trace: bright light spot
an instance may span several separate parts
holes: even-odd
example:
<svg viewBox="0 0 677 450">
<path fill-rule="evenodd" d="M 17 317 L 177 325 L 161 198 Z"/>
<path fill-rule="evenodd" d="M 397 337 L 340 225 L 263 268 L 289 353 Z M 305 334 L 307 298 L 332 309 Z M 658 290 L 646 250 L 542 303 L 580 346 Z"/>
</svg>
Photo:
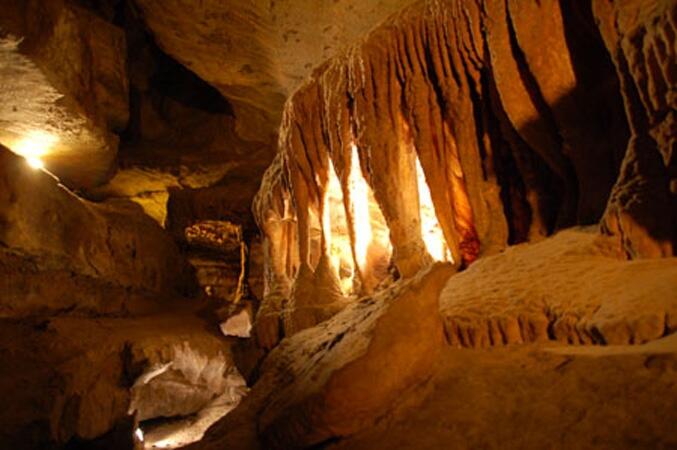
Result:
<svg viewBox="0 0 677 450">
<path fill-rule="evenodd" d="M 386 224 L 385 219 L 370 187 L 364 177 L 361 169 L 357 145 L 352 144 L 351 165 L 348 180 L 348 186 L 350 193 L 350 205 L 353 223 L 354 235 L 354 252 L 356 261 L 361 273 L 362 287 L 365 291 L 369 292 L 388 275 L 388 267 L 392 252 L 392 246 L 390 240 L 390 231 Z"/>
<path fill-rule="evenodd" d="M 36 157 L 27 157 L 26 160 L 29 166 L 33 168 L 34 169 L 44 169 L 44 163 L 40 158 Z"/>
<path fill-rule="evenodd" d="M 138 441 L 143 442 L 144 440 L 144 435 L 143 431 L 139 428 L 136 428 L 134 434 Z"/>
<path fill-rule="evenodd" d="M 29 165 L 35 169 L 44 169 L 44 163 L 42 159 L 50 150 L 58 140 L 58 137 L 49 133 L 42 131 L 32 131 L 26 135 L 20 140 L 13 145 L 11 145 L 11 149 L 16 153 L 24 157 Z"/>
<path fill-rule="evenodd" d="M 241 338 L 249 338 L 251 335 L 252 323 L 249 311 L 246 309 L 243 310 L 229 318 L 220 324 L 220 331 L 226 336 L 233 336 Z"/>
<path fill-rule="evenodd" d="M 322 225 L 326 244 L 332 266 L 335 270 L 341 284 L 342 292 L 347 293 L 353 289 L 354 266 L 344 202 L 343 193 L 340 182 L 337 176 L 331 159 L 329 159 L 329 175 L 327 188 L 324 196 Z"/>
<path fill-rule="evenodd" d="M 180 443 L 173 439 L 169 438 L 168 439 L 160 440 L 154 442 L 153 441 L 152 448 L 174 448 L 181 444 Z"/>
<path fill-rule="evenodd" d="M 349 187 L 351 194 L 352 211 L 355 230 L 355 256 L 360 268 L 364 270 L 367 260 L 367 254 L 373 235 L 370 218 L 369 207 L 369 188 L 362 174 L 357 146 L 352 144 L 351 167 L 349 177 Z"/>
<path fill-rule="evenodd" d="M 416 165 L 418 190 L 422 238 L 429 253 L 435 261 L 452 261 L 451 253 L 446 243 L 441 227 L 437 218 L 430 191 L 425 178 L 425 175 L 419 160 L 417 156 Z"/>
</svg>

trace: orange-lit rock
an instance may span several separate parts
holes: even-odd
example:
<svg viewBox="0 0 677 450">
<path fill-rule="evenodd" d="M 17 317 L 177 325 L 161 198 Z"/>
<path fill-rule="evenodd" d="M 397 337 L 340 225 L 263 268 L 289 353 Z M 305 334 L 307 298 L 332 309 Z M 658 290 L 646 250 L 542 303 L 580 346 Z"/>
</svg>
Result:
<svg viewBox="0 0 677 450">
<path fill-rule="evenodd" d="M 233 100 L 237 117 L 241 119 L 238 123 L 238 133 L 246 140 L 273 141 L 285 99 L 315 67 L 336 53 L 345 43 L 355 40 L 379 22 L 413 0 L 359 1 L 351 0 L 338 2 L 324 0 L 319 4 L 313 0 L 271 2 L 258 0 L 243 4 L 236 1 L 203 1 L 197 5 L 183 0 L 172 0 L 161 3 L 141 0 L 135 3 L 140 7 L 145 21 L 163 49 Z"/>
<path fill-rule="evenodd" d="M 86 10 L 64 1 L 46 3 L 5 0 L 0 5 L 3 10 L 0 20 L 0 59 L 2 63 L 0 77 L 3 87 L 0 97 L 1 109 L 0 143 L 19 153 L 38 152 L 48 168 L 70 185 L 78 188 L 95 186 L 110 179 L 117 152 L 118 138 L 112 131 L 120 132 L 126 127 L 129 116 L 129 93 L 125 57 L 126 53 L 125 38 L 123 31 Z"/>
<path fill-rule="evenodd" d="M 504 253 L 483 259 L 450 280 L 441 295 L 440 306 L 448 339 L 451 345 L 480 348 L 527 342 L 553 340 L 575 345 L 588 344 L 642 344 L 674 332 L 677 312 L 677 297 L 674 293 L 674 282 L 677 278 L 677 265 L 672 258 L 627 262 L 619 259 L 619 252 L 610 238 L 599 236 L 593 228 L 581 230 L 567 230 L 537 244 L 524 244 L 507 249 Z"/>
<path fill-rule="evenodd" d="M 4 424 L 0 433 L 0 443 L 6 448 L 28 450 L 47 445 L 63 445 L 78 439 L 91 440 L 111 432 L 117 426 L 127 427 L 127 444 L 118 448 L 131 448 L 132 424 L 127 422 L 129 408 L 141 409 L 143 419 L 180 413 L 188 407 L 190 412 L 198 410 L 223 393 L 229 386 L 228 374 L 234 371 L 230 349 L 217 337 L 204 329 L 204 322 L 187 309 L 175 303 L 163 313 L 139 318 L 101 318 L 95 321 L 85 317 L 38 318 L 26 321 L 3 319 L 0 334 L 0 355 L 5 363 L 0 368 L 0 383 L 6 407 L 0 412 L 0 421 Z M 153 379 L 138 381 L 141 376 L 165 365 L 169 371 L 163 376 L 159 374 Z M 147 395 L 163 398 L 147 403 Z M 15 336 L 22 336 L 21 343 L 15 340 Z"/>
<path fill-rule="evenodd" d="M 597 31 L 589 31 L 590 46 L 572 35 L 574 27 L 593 26 L 592 11 L 584 5 L 564 8 L 555 2 L 544 5 L 490 1 L 462 6 L 458 1 L 410 6 L 317 70 L 288 100 L 280 130 L 279 156 L 271 170 L 277 187 L 264 179 L 259 197 L 283 197 L 275 201 L 258 202 L 254 211 L 271 247 L 297 246 L 299 263 L 313 268 L 326 250 L 317 219 L 327 192 L 332 166 L 340 179 L 357 272 L 357 294 L 378 285 L 369 279 L 370 264 L 365 264 L 363 238 L 357 231 L 366 214 L 357 212 L 350 193 L 356 155 L 363 176 L 384 219 L 392 251 L 390 264 L 400 277 L 410 277 L 435 259 L 449 259 L 462 269 L 481 256 L 493 254 L 512 244 L 541 238 L 566 225 L 593 223 L 600 218 L 619 168 L 626 128 L 616 74 Z M 292 239 L 267 230 L 272 219 L 268 210 L 291 204 L 298 235 Z M 270 276 L 286 278 L 285 284 L 300 282 L 296 273 L 269 261 Z M 550 44 L 545 46 L 535 43 L 537 33 L 547 34 Z M 596 71 L 584 67 L 595 57 Z M 540 28 L 530 31 L 525 24 L 534 22 Z M 434 239 L 439 249 L 430 246 Z"/>
<path fill-rule="evenodd" d="M 52 176 L 29 167 L 24 160 L 5 149 L 0 149 L 0 215 L 3 225 L 0 234 L 4 254 L 23 262 L 32 271 L 66 272 L 68 276 L 61 277 L 66 285 L 53 290 L 49 288 L 48 277 L 41 283 L 31 283 L 30 278 L 20 284 L 17 279 L 3 277 L 2 282 L 5 286 L 2 304 L 3 316 L 27 315 L 36 309 L 54 310 L 83 307 L 92 311 L 112 312 L 126 308 L 124 300 L 132 291 L 173 295 L 191 289 L 192 279 L 185 260 L 172 240 L 161 232 L 159 226 L 132 204 L 94 204 L 79 198 L 58 183 Z M 78 303 L 77 285 L 90 289 L 97 285 L 103 290 L 107 285 L 115 295 L 110 296 L 95 294 L 92 298 L 97 300 Z M 17 263 L 6 259 L 9 269 Z"/>
<path fill-rule="evenodd" d="M 674 46 L 676 5 L 671 1 L 594 2 L 595 17 L 599 22 L 602 35 L 615 64 L 621 84 L 625 106 L 632 135 L 628 143 L 619 178 L 615 185 L 602 222 L 602 231 L 616 237 L 618 244 L 630 258 L 674 256 L 677 243 L 677 164 L 674 153 L 676 135 L 674 112 L 677 100 L 671 92 L 675 82 L 675 61 Z"/>
<path fill-rule="evenodd" d="M 0 0 L 0 398 L 0 449 L 18 449 L 328 449 L 580 449 L 676 448 L 677 288 L 674 139 L 675 28 L 677 4 L 672 0 L 221 0 Z"/>
</svg>

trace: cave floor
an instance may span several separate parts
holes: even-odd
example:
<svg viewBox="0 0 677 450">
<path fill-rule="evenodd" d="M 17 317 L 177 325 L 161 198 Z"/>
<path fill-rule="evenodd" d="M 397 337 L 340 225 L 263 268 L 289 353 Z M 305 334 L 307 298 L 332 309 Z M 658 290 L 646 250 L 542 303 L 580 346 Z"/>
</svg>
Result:
<svg viewBox="0 0 677 450">
<path fill-rule="evenodd" d="M 502 448 L 537 449 L 555 448 L 642 449 L 677 448 L 675 401 L 677 401 L 677 334 L 639 346 L 595 346 L 575 347 L 556 344 L 536 344 L 480 350 L 448 348 L 429 381 L 415 392 L 404 398 L 401 405 L 386 416 L 374 427 L 360 434 L 327 446 L 330 450 L 363 450 L 384 448 L 421 450 L 447 448 L 498 449 Z"/>
<path fill-rule="evenodd" d="M 57 438 L 67 442 L 74 433 L 86 439 L 96 437 L 129 419 L 128 412 L 131 388 L 142 373 L 175 357 L 177 350 L 196 360 L 197 365 L 219 358 L 227 364 L 232 364 L 231 347 L 235 339 L 223 337 L 217 324 L 202 317 L 203 304 L 196 301 L 189 303 L 167 302 L 163 311 L 132 317 L 76 317 L 70 316 L 0 320 L 0 390 L 3 394 L 4 407 L 0 409 L 0 422 L 4 424 L 0 439 L 15 449 L 37 448 L 56 437 L 46 435 L 46 431 L 61 433 Z M 129 423 L 130 430 L 124 431 L 131 440 L 133 424 Z M 166 401 L 159 391 L 159 403 Z M 41 425 L 49 420 L 49 427 Z"/>
</svg>

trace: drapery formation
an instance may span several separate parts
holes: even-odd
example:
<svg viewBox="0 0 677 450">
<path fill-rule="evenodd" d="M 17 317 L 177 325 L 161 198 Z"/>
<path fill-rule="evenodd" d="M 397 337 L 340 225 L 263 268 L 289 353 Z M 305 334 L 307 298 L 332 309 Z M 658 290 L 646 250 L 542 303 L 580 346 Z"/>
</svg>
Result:
<svg viewBox="0 0 677 450">
<path fill-rule="evenodd" d="M 264 346 L 273 346 L 279 337 L 278 318 L 283 311 L 285 335 L 314 324 L 340 310 L 350 296 L 370 292 L 389 279 L 411 276 L 434 260 L 451 260 L 460 269 L 482 255 L 492 254 L 511 244 L 538 239 L 568 225 L 597 223 L 602 217 L 625 154 L 630 132 L 639 133 L 631 113 L 629 129 L 622 101 L 628 109 L 628 76 L 613 46 L 620 44 L 601 34 L 595 22 L 613 20 L 614 10 L 594 2 L 526 2 L 519 0 L 433 0 L 417 3 L 394 16 L 340 56 L 325 63 L 287 102 L 280 130 L 279 153 L 264 179 L 253 209 L 264 235 L 267 257 L 266 291 L 259 317 L 259 339 Z M 657 246 L 670 255 L 673 241 L 656 232 L 674 219 L 653 227 L 651 223 L 625 236 L 612 204 L 602 229 L 618 235 L 629 256 L 653 255 Z M 675 15 L 668 1 L 653 8 L 656 14 Z M 651 197 L 640 215 L 654 214 L 657 205 Z M 658 169 L 667 178 L 671 162 L 668 157 Z M 658 201 L 670 195 L 666 184 Z"/>
</svg>

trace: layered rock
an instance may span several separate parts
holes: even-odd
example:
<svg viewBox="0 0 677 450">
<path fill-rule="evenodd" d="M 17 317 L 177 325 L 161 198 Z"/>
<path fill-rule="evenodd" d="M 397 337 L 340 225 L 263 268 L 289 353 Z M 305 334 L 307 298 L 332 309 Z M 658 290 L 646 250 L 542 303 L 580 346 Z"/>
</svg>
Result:
<svg viewBox="0 0 677 450">
<path fill-rule="evenodd" d="M 241 227 L 228 222 L 210 221 L 196 222 L 186 229 L 184 238 L 189 246 L 189 260 L 192 266 L 196 268 L 198 283 L 208 296 L 218 298 L 228 302 L 238 303 L 248 296 L 248 288 L 246 280 L 247 248 L 243 240 Z"/>
<path fill-rule="evenodd" d="M 68 1 L 49 2 L 8 0 L 2 2 L 3 13 L 0 17 L 0 58 L 3 62 L 0 77 L 3 88 L 0 97 L 1 104 L 0 143 L 27 157 L 38 158 L 69 185 L 78 188 L 96 186 L 110 178 L 117 152 L 118 138 L 112 131 L 123 131 L 129 118 L 129 98 L 126 58 L 125 34 L 122 30 Z"/>
<path fill-rule="evenodd" d="M 262 448 L 304 448 L 323 443 L 333 437 L 352 434 L 376 423 L 403 394 L 413 389 L 427 378 L 444 346 L 444 337 L 441 319 L 437 313 L 439 293 L 453 271 L 452 265 L 439 263 L 410 280 L 401 282 L 375 296 L 353 304 L 320 326 L 304 331 L 285 341 L 269 355 L 261 370 L 263 374 L 252 393 L 234 414 L 242 411 L 251 422 L 245 427 L 259 429 Z M 238 444 L 229 440 L 246 430 L 232 428 L 226 419 L 211 429 L 195 448 L 208 449 Z M 249 448 L 258 438 L 254 436 L 240 442 L 241 448 Z"/>
<path fill-rule="evenodd" d="M 87 192 L 88 197 L 97 200 L 109 198 L 126 198 L 138 203 L 163 226 L 173 227 L 193 220 L 189 214 L 195 213 L 198 220 L 221 220 L 220 214 L 231 213 L 231 221 L 242 219 L 239 224 L 251 223 L 249 209 L 257 184 L 256 180 L 269 162 L 271 147 L 265 143 L 244 141 L 236 132 L 236 124 L 240 120 L 234 116 L 232 103 L 211 86 L 159 48 L 142 22 L 137 10 L 131 2 L 118 2 L 114 20 L 125 29 L 130 90 L 129 124 L 122 134 L 116 175 L 105 185 Z M 206 201 L 222 203 L 213 210 L 203 206 Z"/>
<path fill-rule="evenodd" d="M 3 301 L 3 315 L 15 316 L 36 313 L 40 307 L 53 310 L 84 308 L 94 312 L 112 312 L 124 310 L 125 298 L 134 297 L 133 293 L 151 293 L 175 296 L 190 289 L 193 280 L 187 264 L 171 237 L 137 207 L 129 204 L 94 204 L 77 197 L 49 174 L 31 169 L 23 159 L 3 149 L 0 155 L 0 216 L 2 223 L 0 233 L 7 276 L 2 278 L 7 284 Z M 65 282 L 64 286 L 50 287 L 50 274 Z M 92 295 L 97 286 L 111 288 L 110 296 L 102 293 Z"/>
<path fill-rule="evenodd" d="M 616 259 L 613 241 L 590 229 L 566 231 L 538 243 L 518 245 L 499 255 L 483 258 L 458 275 L 448 263 L 439 263 L 407 280 L 401 280 L 371 297 L 365 297 L 324 322 L 282 341 L 268 356 L 261 369 L 262 374 L 243 403 L 206 433 L 204 439 L 189 449 L 204 450 L 234 447 L 244 449 L 361 448 L 439 448 L 453 444 L 458 447 L 581 448 L 670 447 L 674 442 L 674 402 L 677 397 L 673 381 L 677 350 L 674 322 L 677 305 L 672 282 L 676 266 L 673 258 L 629 262 Z M 579 343 L 614 344 L 579 347 L 570 346 Z"/>
<path fill-rule="evenodd" d="M 440 309 L 449 343 L 458 347 L 481 348 L 553 340 L 573 345 L 590 344 L 607 345 L 642 344 L 677 331 L 677 296 L 673 290 L 677 274 L 677 263 L 674 258 L 623 261 L 612 239 L 599 236 L 593 229 L 581 230 L 565 230 L 542 242 L 511 247 L 501 254 L 481 259 L 465 271 L 454 276 L 447 284 L 440 298 Z"/>
<path fill-rule="evenodd" d="M 269 301 L 264 299 L 262 310 L 276 310 L 303 279 L 306 264 L 312 272 L 326 254 L 340 283 L 354 285 L 342 291 L 347 295 L 368 292 L 393 274 L 408 278 L 435 260 L 452 260 L 460 268 L 515 243 L 539 239 L 566 225 L 595 223 L 602 215 L 626 145 L 627 129 L 616 73 L 595 25 L 589 4 L 563 5 L 556 3 L 486 1 L 480 2 L 421 2 L 395 15 L 341 55 L 325 63 L 287 102 L 280 132 L 279 155 L 264 178 L 253 208 L 268 248 L 267 290 Z M 385 241 L 376 242 L 374 229 L 385 228 Z M 348 240 L 348 247 L 336 250 L 336 242 Z M 343 218 L 333 217 L 338 209 L 344 209 Z M 336 220 L 347 222 L 337 231 Z M 587 31 L 583 39 L 577 31 L 581 28 Z"/>
</svg>

